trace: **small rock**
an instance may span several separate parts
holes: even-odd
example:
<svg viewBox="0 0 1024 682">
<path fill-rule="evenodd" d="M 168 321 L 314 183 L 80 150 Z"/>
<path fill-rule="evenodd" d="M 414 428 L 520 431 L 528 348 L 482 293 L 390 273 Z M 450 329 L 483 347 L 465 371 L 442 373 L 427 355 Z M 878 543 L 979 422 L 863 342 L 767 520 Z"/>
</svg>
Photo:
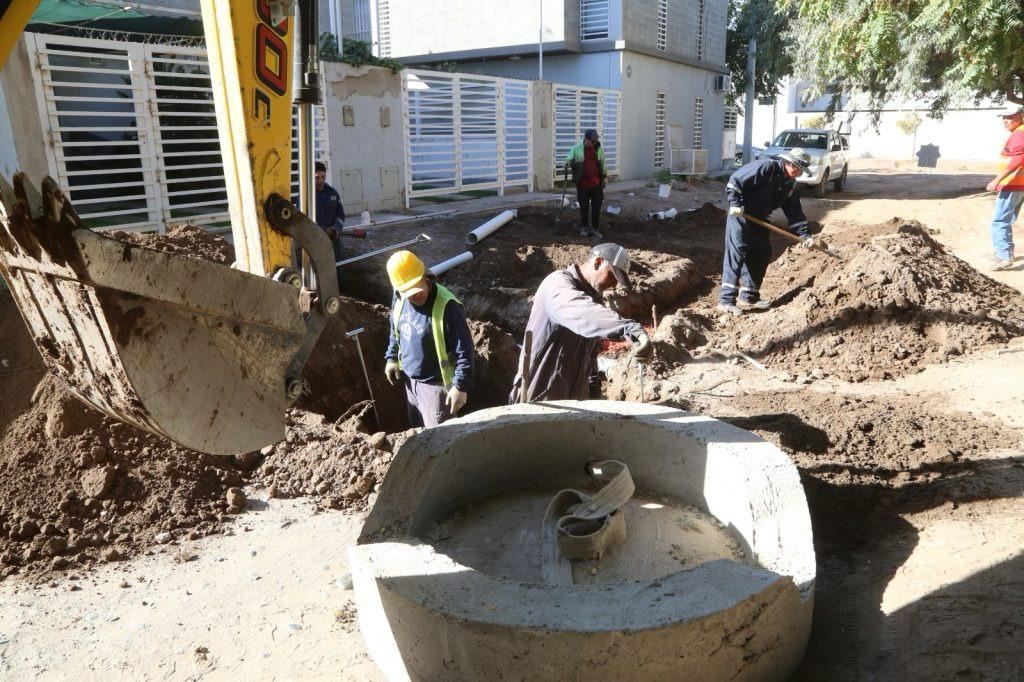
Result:
<svg viewBox="0 0 1024 682">
<path fill-rule="evenodd" d="M 338 579 L 333 584 L 340 589 L 345 590 L 351 590 L 353 587 L 353 583 L 352 578 L 350 573 L 345 573 Z"/>
<path fill-rule="evenodd" d="M 825 375 L 824 371 L 820 367 L 816 367 L 811 371 L 811 376 L 816 379 L 824 379 Z"/>
<path fill-rule="evenodd" d="M 237 465 L 247 471 L 255 466 L 257 453 L 253 452 L 249 452 L 247 453 L 242 453 L 234 455 L 233 457 Z"/>
<path fill-rule="evenodd" d="M 39 551 L 33 547 L 28 547 L 23 553 L 21 559 L 23 563 L 29 563 L 36 560 L 40 557 Z"/>
<path fill-rule="evenodd" d="M 280 490 L 276 484 L 272 484 L 267 488 L 267 492 L 268 498 L 272 499 L 280 497 Z"/>
<path fill-rule="evenodd" d="M 157 533 L 154 537 L 155 541 L 161 544 L 167 544 L 172 540 L 174 536 L 169 532 L 164 531 L 164 532 Z"/>
<path fill-rule="evenodd" d="M 70 566 L 71 562 L 66 558 L 61 556 L 56 556 L 58 557 L 54 557 L 50 565 L 51 570 L 63 570 Z"/>
<path fill-rule="evenodd" d="M 265 456 L 269 456 L 269 455 L 273 454 L 275 447 L 275 443 L 270 445 L 266 446 L 260 450 L 260 453 Z"/>
<path fill-rule="evenodd" d="M 226 513 L 232 515 L 236 515 L 240 514 L 244 511 L 242 507 L 232 505 L 227 508 Z"/>
<path fill-rule="evenodd" d="M 131 584 L 127 581 L 122 581 L 119 585 L 120 588 L 126 589 L 131 588 Z"/>
<path fill-rule="evenodd" d="M 40 531 L 43 535 L 50 536 L 56 536 L 61 534 L 59 527 L 55 524 L 50 522 L 46 522 L 41 526 Z"/>
<path fill-rule="evenodd" d="M 44 556 L 51 557 L 61 556 L 67 549 L 67 541 L 61 537 L 52 537 L 46 541 L 42 548 L 42 552 Z"/>
<path fill-rule="evenodd" d="M 226 501 L 230 507 L 236 507 L 240 510 L 246 508 L 247 500 L 245 494 L 240 488 L 232 487 L 227 490 L 226 497 Z"/>
<path fill-rule="evenodd" d="M 780 380 L 784 382 L 795 382 L 796 376 L 788 372 L 783 372 L 777 375 L 777 377 Z"/>
<path fill-rule="evenodd" d="M 81 478 L 81 483 L 83 490 L 87 497 L 101 499 L 107 495 L 113 486 L 116 470 L 110 465 L 99 468 L 95 468 L 84 473 Z"/>
<path fill-rule="evenodd" d="M 26 520 L 11 529 L 9 536 L 12 540 L 16 540 L 21 541 L 30 539 L 36 536 L 39 532 L 39 528 L 37 524 L 30 520 Z"/>
<path fill-rule="evenodd" d="M 104 551 L 101 556 L 105 561 L 110 562 L 118 561 L 123 557 L 120 551 L 113 547 L 111 547 Z"/>
<path fill-rule="evenodd" d="M 90 456 L 93 462 L 98 463 L 102 463 L 106 461 L 108 456 L 107 448 L 101 445 L 95 445 L 90 452 Z"/>
<path fill-rule="evenodd" d="M 381 431 L 369 436 L 368 443 L 376 449 L 384 451 L 390 451 L 391 447 L 388 441 L 386 432 Z"/>
<path fill-rule="evenodd" d="M 319 484 L 316 488 L 316 492 L 321 495 L 327 494 L 331 487 L 328 483 L 324 482 Z"/>
</svg>

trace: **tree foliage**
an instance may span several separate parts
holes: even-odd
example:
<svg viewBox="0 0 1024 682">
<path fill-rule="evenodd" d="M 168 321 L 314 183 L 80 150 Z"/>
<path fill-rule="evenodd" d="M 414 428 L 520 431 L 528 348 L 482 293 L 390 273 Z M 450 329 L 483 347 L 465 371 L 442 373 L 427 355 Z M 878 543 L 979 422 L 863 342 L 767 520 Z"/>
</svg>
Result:
<svg viewBox="0 0 1024 682">
<path fill-rule="evenodd" d="M 809 84 L 807 95 L 813 98 L 830 93 L 864 93 L 870 107 L 878 111 L 885 102 L 900 98 L 924 101 L 936 116 L 952 104 L 994 98 L 1024 104 L 1024 0 L 779 0 L 779 4 L 798 13 L 787 33 L 790 44 L 799 47 L 793 51 L 793 75 Z"/>
<path fill-rule="evenodd" d="M 796 16 L 796 7 L 782 7 L 777 0 L 730 0 L 728 8 L 728 25 L 726 59 L 737 94 L 742 94 L 747 87 L 746 68 L 747 44 L 751 38 L 757 39 L 755 97 L 764 100 L 771 100 L 776 96 L 781 80 L 792 72 L 792 58 L 787 35 L 787 29 Z"/>
</svg>

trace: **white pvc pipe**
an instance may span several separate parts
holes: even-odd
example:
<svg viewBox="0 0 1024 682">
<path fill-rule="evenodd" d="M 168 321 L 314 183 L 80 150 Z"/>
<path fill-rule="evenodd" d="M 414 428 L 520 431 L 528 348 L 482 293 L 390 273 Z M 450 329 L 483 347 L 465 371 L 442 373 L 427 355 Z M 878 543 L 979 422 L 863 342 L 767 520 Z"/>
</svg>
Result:
<svg viewBox="0 0 1024 682">
<path fill-rule="evenodd" d="M 436 276 L 440 275 L 452 268 L 472 260 L 473 256 L 472 252 L 466 251 L 456 256 L 430 267 L 428 273 Z"/>
<path fill-rule="evenodd" d="M 485 238 L 516 217 L 518 213 L 517 209 L 509 209 L 488 221 L 466 235 L 466 242 L 470 245 L 475 245 L 480 240 Z"/>
</svg>

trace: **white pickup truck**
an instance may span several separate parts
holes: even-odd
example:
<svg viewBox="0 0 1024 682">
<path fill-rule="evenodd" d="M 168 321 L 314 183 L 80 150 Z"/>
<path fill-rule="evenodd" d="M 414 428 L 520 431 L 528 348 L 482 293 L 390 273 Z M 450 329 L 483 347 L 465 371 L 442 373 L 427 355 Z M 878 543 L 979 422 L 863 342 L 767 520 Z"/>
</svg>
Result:
<svg viewBox="0 0 1024 682">
<path fill-rule="evenodd" d="M 772 143 L 765 143 L 765 149 L 759 153 L 757 157 L 774 156 L 797 147 L 803 148 L 811 157 L 810 176 L 803 175 L 798 178 L 796 182 L 813 187 L 814 195 L 823 196 L 830 181 L 836 191 L 842 191 L 847 179 L 848 171 L 848 143 L 845 137 L 834 131 L 821 129 L 788 129 L 778 134 Z"/>
</svg>

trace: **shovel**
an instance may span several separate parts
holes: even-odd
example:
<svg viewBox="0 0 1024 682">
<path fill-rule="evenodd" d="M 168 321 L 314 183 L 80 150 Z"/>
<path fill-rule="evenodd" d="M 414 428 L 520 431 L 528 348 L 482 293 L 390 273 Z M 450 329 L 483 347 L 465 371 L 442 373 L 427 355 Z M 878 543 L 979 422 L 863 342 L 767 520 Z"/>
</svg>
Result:
<svg viewBox="0 0 1024 682">
<path fill-rule="evenodd" d="M 563 190 L 560 201 L 558 215 L 557 213 L 555 224 L 556 226 L 560 225 L 562 215 L 562 211 L 565 205 L 565 200 L 568 182 L 568 167 L 564 168 L 563 186 Z"/>
<path fill-rule="evenodd" d="M 744 213 L 743 218 L 797 243 L 803 243 L 804 239 L 790 232 L 771 223 Z M 842 256 L 836 251 L 826 244 L 821 245 L 815 244 L 812 248 L 839 260 L 842 260 Z"/>
</svg>

